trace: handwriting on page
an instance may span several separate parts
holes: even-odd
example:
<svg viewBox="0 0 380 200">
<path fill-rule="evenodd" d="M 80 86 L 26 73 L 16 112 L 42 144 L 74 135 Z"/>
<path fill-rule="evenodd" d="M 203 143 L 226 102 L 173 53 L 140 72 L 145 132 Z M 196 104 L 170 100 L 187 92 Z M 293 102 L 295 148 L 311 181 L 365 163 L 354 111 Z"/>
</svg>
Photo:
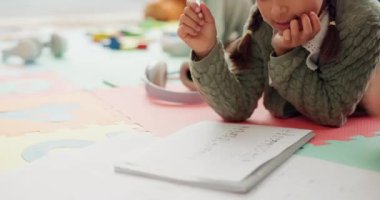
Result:
<svg viewBox="0 0 380 200">
<path fill-rule="evenodd" d="M 287 129 L 283 129 L 273 134 L 268 138 L 261 142 L 253 146 L 252 145 L 252 149 L 250 149 L 246 152 L 241 155 L 241 161 L 246 162 L 252 161 L 253 160 L 258 156 L 263 154 L 266 152 L 282 139 L 289 136 L 293 136 L 293 134 Z"/>
<path fill-rule="evenodd" d="M 289 129 L 281 129 L 273 133 L 271 133 L 262 137 L 257 138 L 253 137 L 251 138 L 252 142 L 252 146 L 248 146 L 246 149 L 242 149 L 242 151 L 238 152 L 234 155 L 228 155 L 234 157 L 238 160 L 242 162 L 248 162 L 254 160 L 258 156 L 265 153 L 270 149 L 277 143 L 286 137 L 293 136 L 293 135 Z M 245 134 L 250 134 L 250 126 L 242 126 L 240 127 L 235 127 L 227 130 L 219 135 L 215 137 L 210 139 L 210 141 L 206 143 L 202 149 L 192 156 L 193 159 L 201 159 L 202 156 L 204 156 L 215 153 L 217 147 L 220 147 L 225 144 L 227 145 L 222 148 L 233 148 L 226 143 L 237 143 L 234 145 L 239 145 L 239 140 L 243 140 Z"/>
<path fill-rule="evenodd" d="M 250 128 L 247 126 L 243 126 L 241 127 L 237 127 L 230 129 L 216 137 L 211 139 L 209 143 L 199 152 L 200 155 L 209 153 L 210 152 L 217 146 L 221 145 L 232 140 L 240 135 L 249 133 L 246 130 Z"/>
</svg>

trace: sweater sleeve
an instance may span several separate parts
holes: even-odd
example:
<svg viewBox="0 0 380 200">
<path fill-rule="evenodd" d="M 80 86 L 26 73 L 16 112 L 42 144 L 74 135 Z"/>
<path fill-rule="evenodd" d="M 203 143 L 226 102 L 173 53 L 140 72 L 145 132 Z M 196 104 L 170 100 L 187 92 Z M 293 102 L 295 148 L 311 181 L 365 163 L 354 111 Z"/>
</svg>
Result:
<svg viewBox="0 0 380 200">
<path fill-rule="evenodd" d="M 254 56 L 254 63 L 252 63 L 248 69 L 240 70 L 230 62 L 229 58 L 225 57 L 224 49 L 220 40 L 217 44 L 207 57 L 197 62 L 195 56 L 196 55 L 192 54 L 192 60 L 190 64 L 191 71 L 194 82 L 207 103 L 225 120 L 230 121 L 243 121 L 250 117 L 257 106 L 257 103 L 263 92 L 265 78 L 263 74 L 262 60 L 258 56 Z M 258 48 L 254 50 L 255 55 L 259 55 Z"/>
<path fill-rule="evenodd" d="M 333 126 L 342 126 L 346 121 L 348 116 L 352 114 L 358 103 L 362 98 L 368 84 L 369 78 L 380 61 L 380 25 L 377 17 L 364 23 L 362 25 L 370 28 L 361 29 L 357 27 L 343 31 L 340 33 L 342 44 L 341 51 L 334 61 L 324 65 L 320 65 L 318 70 L 314 71 L 307 69 L 305 61 L 307 52 L 302 48 L 296 48 L 286 54 L 279 57 L 275 57 L 271 56 L 268 66 L 268 73 L 272 80 L 272 86 L 300 112 L 314 121 L 321 124 Z"/>
</svg>

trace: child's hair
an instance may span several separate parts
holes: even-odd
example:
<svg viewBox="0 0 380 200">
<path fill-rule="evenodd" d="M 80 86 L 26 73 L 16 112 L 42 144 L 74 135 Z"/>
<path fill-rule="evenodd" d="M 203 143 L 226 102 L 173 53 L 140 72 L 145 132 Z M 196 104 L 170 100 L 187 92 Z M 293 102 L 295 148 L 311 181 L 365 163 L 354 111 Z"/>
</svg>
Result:
<svg viewBox="0 0 380 200">
<path fill-rule="evenodd" d="M 252 57 L 252 51 L 251 47 L 252 35 L 254 30 L 258 29 L 258 28 L 263 20 L 259 10 L 257 9 L 252 15 L 250 20 L 248 24 L 247 31 L 237 42 L 236 48 L 234 49 L 230 55 L 231 60 L 232 60 L 237 67 L 243 69 L 248 68 L 247 63 L 251 63 Z"/>
<path fill-rule="evenodd" d="M 261 24 L 263 19 L 259 10 L 257 9 L 252 15 L 250 20 L 248 24 L 247 31 L 244 36 L 239 39 L 238 44 L 235 49 L 230 55 L 231 60 L 241 69 L 245 69 L 249 66 L 246 65 L 252 61 L 252 39 L 253 31 L 258 29 Z M 326 63 L 333 60 L 337 55 L 339 51 L 340 47 L 340 41 L 339 32 L 336 27 L 336 21 L 335 23 L 336 15 L 336 4 L 337 0 L 325 0 L 324 6 L 326 4 L 329 14 L 329 23 L 327 33 L 325 38 L 322 43 L 320 54 L 319 63 Z"/>
<path fill-rule="evenodd" d="M 337 0 L 327 0 L 327 6 L 329 14 L 329 23 L 327 33 L 325 38 L 323 41 L 321 48 L 319 61 L 321 62 L 319 63 L 326 63 L 332 61 L 337 55 L 340 49 L 340 41 L 339 32 L 336 27 L 336 21 L 335 23 L 336 17 L 336 4 Z"/>
</svg>

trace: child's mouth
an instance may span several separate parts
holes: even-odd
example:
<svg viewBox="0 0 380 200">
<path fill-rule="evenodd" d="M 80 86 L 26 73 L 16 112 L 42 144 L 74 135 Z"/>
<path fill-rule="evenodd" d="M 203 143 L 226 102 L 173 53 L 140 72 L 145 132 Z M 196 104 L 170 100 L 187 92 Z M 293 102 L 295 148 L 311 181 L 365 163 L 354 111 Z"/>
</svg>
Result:
<svg viewBox="0 0 380 200">
<path fill-rule="evenodd" d="M 283 31 L 290 28 L 290 22 L 274 22 L 273 27 L 274 25 L 274 28 L 278 30 Z"/>
</svg>

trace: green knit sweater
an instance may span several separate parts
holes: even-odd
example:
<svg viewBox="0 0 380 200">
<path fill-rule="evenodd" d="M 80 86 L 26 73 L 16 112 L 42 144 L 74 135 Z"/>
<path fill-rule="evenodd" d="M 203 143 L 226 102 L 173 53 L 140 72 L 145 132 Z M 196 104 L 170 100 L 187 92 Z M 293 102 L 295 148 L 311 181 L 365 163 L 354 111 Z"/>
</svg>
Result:
<svg viewBox="0 0 380 200">
<path fill-rule="evenodd" d="M 301 114 L 320 124 L 332 126 L 341 126 L 354 111 L 361 100 L 366 89 L 371 75 L 380 63 L 380 3 L 376 0 L 338 0 L 336 21 L 341 41 L 341 50 L 338 55 L 333 61 L 319 66 L 318 70 L 314 71 L 309 69 L 306 65 L 306 59 L 309 53 L 305 48 L 299 47 L 279 57 L 271 57 L 273 50 L 271 44 L 272 30 L 270 26 L 263 22 L 259 29 L 254 32 L 252 46 L 253 50 L 252 61 L 246 69 L 240 70 L 226 57 L 221 42 L 217 44 L 207 57 L 199 61 L 193 53 L 191 63 L 190 63 L 193 79 L 203 97 L 214 110 L 224 119 L 228 121 L 243 121 L 250 117 L 257 106 L 258 100 L 264 95 L 264 105 L 274 116 L 284 118 Z M 270 76 L 272 80 L 271 86 L 268 85 Z"/>
</svg>

